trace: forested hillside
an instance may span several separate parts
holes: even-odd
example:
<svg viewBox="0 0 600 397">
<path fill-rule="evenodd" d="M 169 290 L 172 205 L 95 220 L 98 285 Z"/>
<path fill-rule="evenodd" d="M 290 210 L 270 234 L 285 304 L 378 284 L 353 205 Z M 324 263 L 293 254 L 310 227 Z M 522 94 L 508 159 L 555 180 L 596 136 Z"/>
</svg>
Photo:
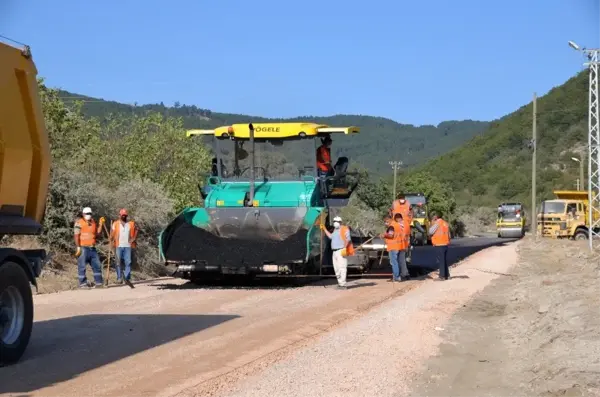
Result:
<svg viewBox="0 0 600 397">
<path fill-rule="evenodd" d="M 489 123 L 469 120 L 463 121 L 446 121 L 437 125 L 416 126 L 398 123 L 386 118 L 356 115 L 335 115 L 330 117 L 316 117 L 308 116 L 291 119 L 285 121 L 302 121 L 307 120 L 334 126 L 344 126 L 353 125 L 361 127 L 361 133 L 357 136 L 336 138 L 332 150 L 334 157 L 343 155 L 349 157 L 354 164 L 361 166 L 376 174 L 390 173 L 389 160 L 401 160 L 407 167 L 421 164 L 461 145 L 468 140 L 481 133 L 488 127 Z M 59 91 L 59 96 L 68 104 L 72 104 L 79 100 L 83 101 L 82 112 L 85 116 L 93 116 L 106 123 L 113 116 L 145 115 L 151 113 L 157 113 L 170 117 L 181 117 L 184 128 L 212 128 L 235 123 L 277 121 L 281 120 L 234 114 L 218 113 L 192 106 L 184 106 L 177 104 L 173 107 L 167 107 L 161 104 L 134 106 L 79 95 L 64 91 Z"/>
<path fill-rule="evenodd" d="M 457 193 L 457 201 L 461 204 L 494 206 L 501 200 L 519 200 L 530 205 L 531 173 L 531 150 L 528 145 L 532 132 L 532 102 L 516 111 L 492 123 L 488 131 L 474 138 L 461 147 L 434 160 L 419 169 L 427 171 L 449 185 Z M 588 103 L 588 71 L 583 71 L 560 86 L 556 87 L 537 101 L 538 150 L 537 185 L 537 197 L 541 200 L 552 196 L 552 190 L 557 188 L 574 189 L 579 170 L 579 164 L 571 159 L 587 153 Z"/>
</svg>

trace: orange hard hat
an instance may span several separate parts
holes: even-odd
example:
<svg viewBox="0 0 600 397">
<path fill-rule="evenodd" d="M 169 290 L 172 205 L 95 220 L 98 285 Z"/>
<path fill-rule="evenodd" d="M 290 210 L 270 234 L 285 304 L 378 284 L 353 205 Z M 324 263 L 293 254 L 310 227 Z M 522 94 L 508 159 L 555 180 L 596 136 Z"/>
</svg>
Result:
<svg viewBox="0 0 600 397">
<path fill-rule="evenodd" d="M 120 216 L 127 216 L 128 214 L 127 210 L 123 208 L 123 209 L 120 210 L 119 213 Z"/>
</svg>

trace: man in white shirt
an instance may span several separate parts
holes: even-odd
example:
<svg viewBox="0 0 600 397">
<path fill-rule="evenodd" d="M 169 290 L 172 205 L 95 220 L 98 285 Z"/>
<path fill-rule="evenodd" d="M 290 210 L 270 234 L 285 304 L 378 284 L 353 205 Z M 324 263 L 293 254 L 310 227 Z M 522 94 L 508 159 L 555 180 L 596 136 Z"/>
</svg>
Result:
<svg viewBox="0 0 600 397">
<path fill-rule="evenodd" d="M 131 277 L 131 259 L 132 249 L 136 248 L 137 229 L 135 223 L 132 221 L 128 221 L 128 213 L 126 209 L 121 209 L 119 213 L 120 219 L 113 222 L 111 229 L 111 241 L 115 251 L 116 261 L 115 266 L 117 274 L 117 283 L 122 284 L 124 280 L 131 288 L 132 286 L 130 279 Z M 121 262 L 123 260 L 125 267 L 124 276 L 122 273 Z"/>
</svg>

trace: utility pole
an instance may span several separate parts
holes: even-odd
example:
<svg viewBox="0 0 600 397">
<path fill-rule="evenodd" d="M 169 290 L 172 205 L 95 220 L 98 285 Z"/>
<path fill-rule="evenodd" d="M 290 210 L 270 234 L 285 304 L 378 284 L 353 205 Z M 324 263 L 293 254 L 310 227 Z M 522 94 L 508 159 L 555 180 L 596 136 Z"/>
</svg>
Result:
<svg viewBox="0 0 600 397">
<path fill-rule="evenodd" d="M 403 162 L 401 161 L 389 161 L 394 173 L 393 182 L 392 200 L 393 202 L 396 198 L 397 177 L 397 172 L 403 164 Z"/>
<path fill-rule="evenodd" d="M 589 99 L 588 138 L 588 181 L 587 185 L 588 193 L 588 219 L 589 231 L 588 238 L 590 251 L 593 251 L 593 241 L 595 237 L 600 237 L 600 147 L 600 115 L 599 96 L 598 75 L 600 64 L 600 49 L 591 49 L 581 48 L 572 41 L 568 41 L 569 46 L 575 50 L 583 53 L 589 61 L 583 64 L 589 68 L 589 90 L 588 95 Z"/>
<path fill-rule="evenodd" d="M 536 199 L 536 165 L 537 143 L 537 96 L 534 91 L 533 98 L 533 112 L 532 135 L 532 147 L 533 151 L 532 158 L 532 183 L 531 181 L 532 189 L 532 197 L 531 212 L 532 216 L 531 224 L 534 229 L 534 235 L 537 240 L 537 222 Z"/>
<path fill-rule="evenodd" d="M 579 178 L 580 182 L 580 186 L 582 191 L 586 190 L 585 189 L 585 181 L 584 174 L 583 159 L 584 161 L 583 154 L 581 157 L 579 174 L 580 174 Z"/>
</svg>

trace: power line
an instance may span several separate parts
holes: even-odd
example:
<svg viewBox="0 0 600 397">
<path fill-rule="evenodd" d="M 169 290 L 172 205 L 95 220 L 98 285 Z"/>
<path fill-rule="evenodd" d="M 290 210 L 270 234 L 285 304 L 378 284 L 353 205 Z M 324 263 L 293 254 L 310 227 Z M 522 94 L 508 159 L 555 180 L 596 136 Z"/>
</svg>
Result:
<svg viewBox="0 0 600 397">
<path fill-rule="evenodd" d="M 0 34 L 0 38 L 4 39 L 13 43 L 27 47 L 28 47 L 28 45 L 24 43 L 18 41 L 5 36 Z"/>
</svg>

